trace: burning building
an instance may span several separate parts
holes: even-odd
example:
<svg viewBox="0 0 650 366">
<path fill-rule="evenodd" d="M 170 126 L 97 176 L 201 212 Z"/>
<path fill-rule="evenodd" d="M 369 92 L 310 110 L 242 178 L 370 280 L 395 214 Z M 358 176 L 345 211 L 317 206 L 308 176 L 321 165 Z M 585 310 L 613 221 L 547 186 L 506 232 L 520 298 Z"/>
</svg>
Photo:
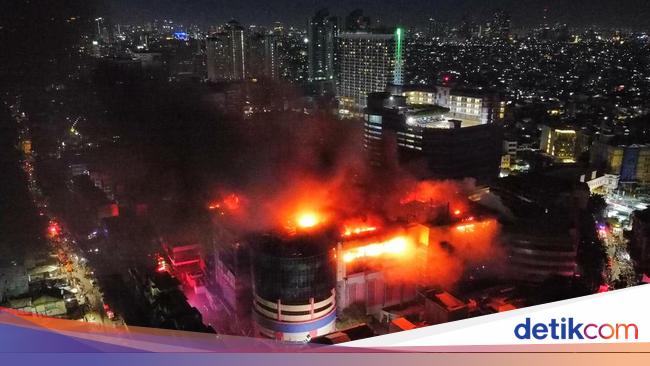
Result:
<svg viewBox="0 0 650 366">
<path fill-rule="evenodd" d="M 258 202 L 249 195 L 239 201 L 245 203 L 234 211 L 208 208 L 213 214 L 215 224 L 227 226 L 229 222 L 234 230 L 215 241 L 215 276 L 222 302 L 227 303 L 235 324 L 251 324 L 253 335 L 286 341 L 301 342 L 330 333 L 336 329 L 337 315 L 349 308 L 360 309 L 366 314 L 381 320 L 384 308 L 405 305 L 417 300 L 418 294 L 432 287 L 450 288 L 462 278 L 466 267 L 495 257 L 494 244 L 498 229 L 498 223 L 488 215 L 484 216 L 467 200 L 471 189 L 454 182 L 419 182 L 404 184 L 395 194 L 376 201 L 382 204 L 374 206 L 327 181 L 307 184 L 303 181 L 299 189 L 266 199 L 273 204 L 262 203 L 259 209 L 250 207 L 251 202 Z M 251 334 L 238 329 L 237 334 Z"/>
<path fill-rule="evenodd" d="M 361 230 L 360 234 L 345 236 L 337 245 L 336 265 L 337 295 L 337 304 L 339 311 L 354 305 L 360 305 L 369 314 L 378 314 L 382 308 L 412 300 L 416 294 L 416 283 L 389 282 L 384 271 L 399 268 L 404 258 L 411 257 L 422 248 L 420 244 L 413 236 L 406 233 L 394 234 L 379 230 L 365 231 Z"/>
<path fill-rule="evenodd" d="M 454 215 L 455 210 L 434 221 L 408 222 L 393 225 L 387 229 L 373 231 L 357 237 L 346 237 L 337 244 L 337 306 L 341 310 L 354 305 L 361 306 L 367 313 L 379 319 L 383 308 L 398 305 L 403 305 L 416 299 L 418 291 L 433 286 L 450 286 L 461 277 L 466 262 L 487 258 L 492 250 L 490 240 L 496 235 L 497 222 L 490 218 L 477 218 L 469 216 Z"/>
<path fill-rule="evenodd" d="M 253 316 L 257 335 L 285 341 L 300 342 L 308 341 L 312 338 L 330 333 L 335 330 L 336 311 L 335 300 L 335 278 L 331 235 L 320 233 L 299 233 L 290 236 L 262 235 L 251 239 L 251 249 L 253 288 Z"/>
</svg>

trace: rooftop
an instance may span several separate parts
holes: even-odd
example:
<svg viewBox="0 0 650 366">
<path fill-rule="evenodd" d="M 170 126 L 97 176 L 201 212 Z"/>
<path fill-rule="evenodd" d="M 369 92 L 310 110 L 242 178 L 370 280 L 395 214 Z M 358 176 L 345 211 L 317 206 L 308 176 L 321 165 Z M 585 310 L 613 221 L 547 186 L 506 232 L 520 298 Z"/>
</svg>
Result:
<svg viewBox="0 0 650 366">
<path fill-rule="evenodd" d="M 449 293 L 445 291 L 441 291 L 431 290 L 425 294 L 428 299 L 433 301 L 437 303 L 447 309 L 451 311 L 460 309 L 466 306 L 466 304 L 454 296 Z"/>
</svg>

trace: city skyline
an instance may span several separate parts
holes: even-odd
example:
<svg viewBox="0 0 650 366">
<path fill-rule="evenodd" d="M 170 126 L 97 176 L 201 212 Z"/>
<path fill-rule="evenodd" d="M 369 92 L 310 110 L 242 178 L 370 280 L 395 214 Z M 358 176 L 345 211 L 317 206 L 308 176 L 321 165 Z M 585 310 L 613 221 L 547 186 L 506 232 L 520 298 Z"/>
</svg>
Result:
<svg viewBox="0 0 650 366">
<path fill-rule="evenodd" d="M 544 8 L 549 23 L 565 23 L 571 26 L 582 27 L 596 26 L 647 29 L 650 25 L 650 14 L 643 6 L 643 0 L 625 0 L 616 2 L 605 0 L 580 0 L 574 1 L 552 0 L 543 1 L 527 0 L 520 1 L 510 0 L 481 1 L 477 0 L 440 0 L 428 1 L 424 0 L 398 1 L 384 4 L 380 7 L 375 6 L 373 1 L 365 0 L 352 2 L 336 0 L 326 2 L 310 1 L 293 2 L 286 0 L 267 2 L 259 0 L 248 0 L 234 3 L 222 0 L 192 0 L 183 2 L 168 0 L 104 0 L 104 10 L 121 22 L 139 22 L 167 18 L 194 24 L 206 25 L 225 23 L 233 18 L 245 24 L 269 25 L 277 21 L 302 28 L 307 26 L 309 18 L 319 9 L 328 7 L 333 15 L 343 17 L 356 8 L 364 9 L 374 22 L 390 25 L 425 26 L 430 17 L 455 24 L 466 17 L 480 21 L 485 20 L 497 9 L 506 9 L 512 14 L 514 29 L 527 29 L 541 25 L 544 20 Z"/>
<path fill-rule="evenodd" d="M 95 1 L 40 2 L 15 0 L 0 17 L 0 93 L 0 173 L 0 213 L 0 260 L 0 307 L 117 327 L 127 325 L 263 338 L 302 343 L 341 342 L 486 315 L 635 286 L 650 280 L 650 32 L 628 28 L 641 27 L 650 8 L 639 1 L 520 1 L 399 1 L 377 5 L 369 1 L 320 3 L 187 1 L 106 1 L 102 10 Z M 596 28 L 579 28 L 594 21 Z"/>
</svg>

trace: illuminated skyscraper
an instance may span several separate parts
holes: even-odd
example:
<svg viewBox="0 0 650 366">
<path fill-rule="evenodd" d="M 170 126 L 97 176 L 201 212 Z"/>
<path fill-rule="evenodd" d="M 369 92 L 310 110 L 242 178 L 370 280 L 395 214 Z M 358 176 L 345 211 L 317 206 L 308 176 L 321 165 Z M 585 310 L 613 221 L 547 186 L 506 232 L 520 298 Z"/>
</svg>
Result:
<svg viewBox="0 0 650 366">
<path fill-rule="evenodd" d="M 246 52 L 244 28 L 237 22 L 233 20 L 228 23 L 221 32 L 216 33 L 207 38 L 207 59 L 208 79 L 213 82 L 224 81 L 235 81 L 244 80 L 246 76 Z"/>
<path fill-rule="evenodd" d="M 368 93 L 384 91 L 389 84 L 402 85 L 403 47 L 404 29 L 398 27 L 394 33 L 371 33 L 365 32 L 347 33 L 341 33 L 339 37 L 339 54 L 338 58 L 340 65 L 338 88 L 338 96 L 340 104 L 340 108 L 343 113 L 360 113 L 366 105 Z"/>
<path fill-rule="evenodd" d="M 264 75 L 269 78 L 274 79 L 274 80 L 279 78 L 280 71 L 279 70 L 280 63 L 278 47 L 278 37 L 274 35 L 267 35 L 264 39 Z"/>
<path fill-rule="evenodd" d="M 337 19 L 330 16 L 328 9 L 320 9 L 310 21 L 308 32 L 309 81 L 321 81 L 334 80 L 335 72 L 335 51 L 336 37 L 338 33 Z"/>
<path fill-rule="evenodd" d="M 278 36 L 272 34 L 255 32 L 251 34 L 248 39 L 247 60 L 248 64 L 247 69 L 248 77 L 257 78 L 261 77 L 274 80 L 279 78 L 279 65 L 280 63 L 278 51 Z"/>
</svg>

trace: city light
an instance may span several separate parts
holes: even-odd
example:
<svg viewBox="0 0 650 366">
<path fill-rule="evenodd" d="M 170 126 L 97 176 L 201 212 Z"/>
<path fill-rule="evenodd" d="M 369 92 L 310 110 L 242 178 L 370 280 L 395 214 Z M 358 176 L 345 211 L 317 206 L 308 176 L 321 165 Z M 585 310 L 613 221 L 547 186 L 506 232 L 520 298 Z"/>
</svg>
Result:
<svg viewBox="0 0 650 366">
<path fill-rule="evenodd" d="M 128 24 L 110 14 L 72 4 L 50 19 L 27 16 L 50 13 L 57 5 L 21 2 L 2 25 L 13 41 L 3 48 L 3 119 L 12 130 L 0 135 L 11 188 L 0 192 L 12 219 L 0 222 L 0 230 L 10 242 L 0 297 L 3 304 L 45 315 L 111 325 L 111 321 L 208 333 L 245 335 L 298 343 L 346 339 L 330 332 L 387 333 L 528 306 L 571 295 L 613 291 L 650 281 L 650 67 L 650 40 L 643 11 L 616 4 L 617 14 L 591 12 L 588 24 L 567 0 L 551 6 L 510 3 L 491 13 L 490 6 L 450 8 L 434 16 L 417 13 L 415 6 L 377 6 L 345 13 L 331 4 L 312 9 L 301 3 L 286 9 L 243 3 L 242 19 L 206 24 L 201 3 L 162 19 L 159 9 L 131 9 Z"/>
<path fill-rule="evenodd" d="M 57 237 L 60 233 L 60 228 L 59 224 L 53 221 L 49 223 L 49 225 L 47 230 L 48 234 L 51 238 Z"/>
<path fill-rule="evenodd" d="M 157 254 L 156 255 L 156 260 L 157 264 L 156 271 L 160 273 L 169 271 L 169 268 L 165 259 L 161 255 Z"/>
</svg>

